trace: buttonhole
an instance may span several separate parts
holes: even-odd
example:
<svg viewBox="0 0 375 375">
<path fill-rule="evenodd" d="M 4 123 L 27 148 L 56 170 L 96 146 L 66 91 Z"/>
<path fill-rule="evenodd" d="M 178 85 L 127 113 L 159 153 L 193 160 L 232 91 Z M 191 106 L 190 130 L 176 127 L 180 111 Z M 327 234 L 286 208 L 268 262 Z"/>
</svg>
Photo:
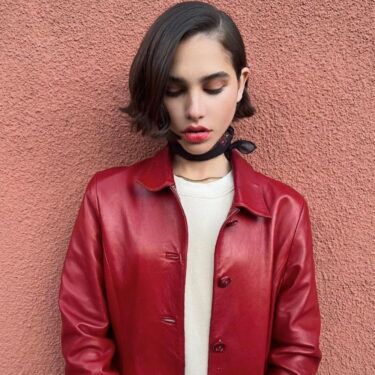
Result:
<svg viewBox="0 0 375 375">
<path fill-rule="evenodd" d="M 166 251 L 165 256 L 167 259 L 178 260 L 180 259 L 180 257 L 179 253 L 171 252 L 167 252 Z"/>
<path fill-rule="evenodd" d="M 166 316 L 162 318 L 162 321 L 165 323 L 170 324 L 172 325 L 176 323 L 176 320 L 172 317 L 171 317 Z"/>
</svg>

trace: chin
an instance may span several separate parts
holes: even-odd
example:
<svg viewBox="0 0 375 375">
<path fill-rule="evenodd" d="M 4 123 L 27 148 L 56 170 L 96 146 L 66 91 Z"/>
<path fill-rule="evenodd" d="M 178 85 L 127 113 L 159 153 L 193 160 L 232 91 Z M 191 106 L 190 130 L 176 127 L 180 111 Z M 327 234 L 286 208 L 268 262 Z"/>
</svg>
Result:
<svg viewBox="0 0 375 375">
<path fill-rule="evenodd" d="M 202 143 L 195 143 L 197 144 L 181 142 L 181 146 L 188 152 L 192 154 L 202 154 L 209 151 L 214 145 L 215 143 L 213 144 L 204 142 Z"/>
</svg>

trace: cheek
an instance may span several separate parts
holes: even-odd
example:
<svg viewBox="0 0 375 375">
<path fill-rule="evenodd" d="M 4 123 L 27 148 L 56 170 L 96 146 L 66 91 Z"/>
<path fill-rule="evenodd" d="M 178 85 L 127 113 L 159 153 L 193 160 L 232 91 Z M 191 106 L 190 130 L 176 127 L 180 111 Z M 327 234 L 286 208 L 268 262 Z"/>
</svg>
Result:
<svg viewBox="0 0 375 375">
<path fill-rule="evenodd" d="M 163 102 L 166 109 L 172 121 L 176 120 L 180 115 L 178 114 L 182 111 L 179 108 L 178 101 L 174 100 L 175 101 L 165 101 Z"/>
<path fill-rule="evenodd" d="M 233 115 L 234 115 L 235 110 L 237 102 L 236 100 L 237 98 L 237 93 L 232 90 L 231 90 L 222 95 L 218 96 L 215 101 L 214 99 L 211 104 L 212 104 L 211 108 L 217 116 L 218 117 L 222 116 L 223 117 L 227 118 Z"/>
</svg>

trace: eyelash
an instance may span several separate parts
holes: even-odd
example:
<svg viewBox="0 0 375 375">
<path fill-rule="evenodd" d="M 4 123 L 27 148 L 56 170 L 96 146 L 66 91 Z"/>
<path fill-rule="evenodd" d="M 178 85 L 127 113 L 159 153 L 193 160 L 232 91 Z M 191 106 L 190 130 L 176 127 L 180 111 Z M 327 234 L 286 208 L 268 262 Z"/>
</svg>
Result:
<svg viewBox="0 0 375 375">
<path fill-rule="evenodd" d="M 181 90 L 177 91 L 166 91 L 165 95 L 168 96 L 172 97 L 176 97 L 180 95 L 184 90 Z M 223 86 L 222 88 L 216 89 L 211 89 L 213 90 L 208 89 L 204 90 L 209 94 L 212 95 L 216 95 L 220 93 L 223 89 Z"/>
</svg>

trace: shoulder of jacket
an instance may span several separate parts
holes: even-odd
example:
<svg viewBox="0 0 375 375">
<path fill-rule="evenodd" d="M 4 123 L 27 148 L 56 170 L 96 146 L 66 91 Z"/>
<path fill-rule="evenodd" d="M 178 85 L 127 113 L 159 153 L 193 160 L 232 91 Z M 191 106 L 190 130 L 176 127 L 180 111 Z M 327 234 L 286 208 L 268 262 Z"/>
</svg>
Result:
<svg viewBox="0 0 375 375">
<path fill-rule="evenodd" d="M 275 202 L 279 203 L 281 201 L 288 201 L 293 204 L 301 207 L 307 204 L 306 197 L 298 191 L 293 187 L 288 184 L 277 179 L 269 176 L 263 173 L 253 170 L 257 177 L 257 181 L 263 192 L 264 198 L 269 206 L 269 207 L 274 206 Z"/>
<path fill-rule="evenodd" d="M 128 165 L 114 166 L 100 170 L 96 172 L 91 176 L 89 182 L 89 186 L 94 184 L 101 189 L 114 188 L 120 184 L 123 186 L 133 182 L 138 174 L 143 170 L 143 166 L 149 158 L 146 158 Z"/>
</svg>

